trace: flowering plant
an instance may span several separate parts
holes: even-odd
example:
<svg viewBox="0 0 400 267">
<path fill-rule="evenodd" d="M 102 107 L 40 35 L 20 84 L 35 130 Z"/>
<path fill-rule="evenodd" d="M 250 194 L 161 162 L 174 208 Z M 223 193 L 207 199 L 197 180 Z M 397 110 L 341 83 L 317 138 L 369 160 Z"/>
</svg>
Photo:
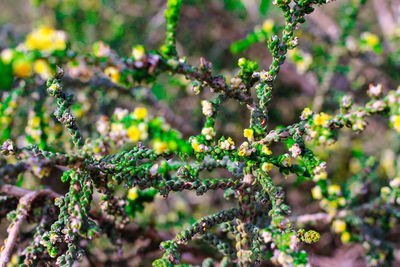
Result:
<svg viewBox="0 0 400 267">
<path fill-rule="evenodd" d="M 9 262 L 23 266 L 55 265 L 68 266 L 85 259 L 93 265 L 102 261 L 93 256 L 100 247 L 112 263 L 126 264 L 132 258 L 152 261 L 153 266 L 169 266 L 187 263 L 208 266 L 251 266 L 268 262 L 285 266 L 307 266 L 311 263 L 306 250 L 321 239 L 318 230 L 339 234 L 342 243 L 360 243 L 364 249 L 364 259 L 371 266 L 393 263 L 394 245 L 387 237 L 399 219 L 400 189 L 399 171 L 393 159 L 397 150 L 389 151 L 389 160 L 380 160 L 354 148 L 350 161 L 351 174 L 345 180 L 335 179 L 342 174 L 330 168 L 331 151 L 342 145 L 339 133 L 350 136 L 346 128 L 356 133 L 365 132 L 368 118 L 377 115 L 389 118 L 390 131 L 397 139 L 400 132 L 400 89 L 388 91 L 382 83 L 367 83 L 355 78 L 353 87 L 367 88 L 368 100 L 363 104 L 355 104 L 357 99 L 342 93 L 337 111 L 321 109 L 334 104 L 325 102 L 333 78 L 345 56 L 362 57 L 356 53 L 391 59 L 390 64 L 399 66 L 395 59 L 398 52 L 392 45 L 398 38 L 394 32 L 386 41 L 387 51 L 377 35 L 365 31 L 356 42 L 351 39 L 351 29 L 366 1 L 360 0 L 343 4 L 344 17 L 339 34 L 333 36 L 332 55 L 325 58 L 314 44 L 307 53 L 300 48 L 300 29 L 308 15 L 331 0 L 273 0 L 273 4 L 285 18 L 284 26 L 279 26 L 270 18 L 243 39 L 236 42 L 230 48 L 233 53 L 243 52 L 257 42 L 266 42 L 272 58 L 268 68 L 260 68 L 258 63 L 244 57 L 238 59 L 236 73 L 227 75 L 214 74 L 213 64 L 201 56 L 198 67 L 181 55 L 177 41 L 178 23 L 182 6 L 182 0 L 169 0 L 165 10 L 166 37 L 160 49 L 152 51 L 141 45 L 134 45 L 128 56 L 121 56 L 103 41 L 96 41 L 88 54 L 74 50 L 65 32 L 46 26 L 32 31 L 20 44 L 2 49 L 0 65 L 2 102 L 0 107 L 1 151 L 0 165 L 1 217 L 7 217 L 10 222 L 0 259 L 0 267 Z M 273 97 L 281 69 L 288 58 L 301 78 L 315 72 L 318 87 L 312 107 L 303 107 L 295 121 L 285 126 L 274 126 Z M 157 83 L 178 75 L 190 81 L 191 94 L 202 114 L 195 127 L 153 93 Z M 191 210 L 189 203 L 191 198 L 174 192 L 188 191 L 205 198 L 211 190 L 222 191 L 229 205 L 220 205 L 209 214 Z M 293 186 L 302 187 L 312 203 L 319 203 L 319 212 L 293 212 L 285 195 Z M 237 103 L 236 109 L 247 113 L 240 126 L 239 135 L 227 132 L 220 124 L 226 120 L 228 101 Z M 169 215 L 159 214 L 154 208 L 166 205 L 172 206 Z M 123 257 L 127 243 L 133 247 L 134 255 Z M 25 223 L 32 225 L 29 229 L 22 229 Z M 187 82 L 175 83 L 187 88 Z"/>
</svg>

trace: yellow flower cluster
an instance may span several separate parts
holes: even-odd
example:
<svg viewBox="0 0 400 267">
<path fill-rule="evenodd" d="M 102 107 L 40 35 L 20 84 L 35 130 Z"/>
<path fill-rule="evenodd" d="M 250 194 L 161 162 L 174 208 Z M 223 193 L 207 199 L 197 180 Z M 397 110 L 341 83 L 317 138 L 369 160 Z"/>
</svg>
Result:
<svg viewBox="0 0 400 267">
<path fill-rule="evenodd" d="M 13 74 L 17 77 L 24 78 L 28 78 L 32 76 L 34 72 L 38 74 L 44 81 L 51 77 L 54 73 L 47 60 L 43 59 L 39 59 L 35 60 L 32 65 L 32 59 L 25 57 L 21 57 L 16 59 L 12 62 L 12 66 Z M 13 60 L 14 52 L 9 49 L 5 49 L 9 51 L 1 54 L 1 58 L 3 62 L 9 63 Z"/>
<path fill-rule="evenodd" d="M 40 75 L 40 76 L 43 80 L 47 80 L 48 79 L 54 75 L 54 71 L 51 68 L 46 60 L 42 59 L 36 59 L 33 64 L 33 68 L 34 72 Z"/>
<path fill-rule="evenodd" d="M 30 33 L 27 37 L 25 43 L 26 47 L 31 50 L 37 50 L 47 52 L 51 52 L 57 50 L 66 50 L 66 45 L 67 37 L 66 33 L 62 31 L 58 31 L 51 27 L 44 26 Z"/>
<path fill-rule="evenodd" d="M 261 151 L 263 154 L 267 155 L 271 155 L 272 153 L 272 152 L 269 148 L 268 146 L 264 145 L 263 144 Z"/>
<path fill-rule="evenodd" d="M 142 120 L 146 118 L 147 118 L 148 112 L 146 108 L 142 107 L 137 107 L 133 112 L 133 118 L 135 118 L 137 120 Z"/>
<path fill-rule="evenodd" d="M 139 141 L 141 137 L 141 133 L 137 126 L 135 125 L 130 126 L 127 130 L 127 135 L 132 141 L 133 142 L 135 143 Z"/>
<path fill-rule="evenodd" d="M 254 136 L 254 131 L 251 129 L 244 129 L 244 137 L 245 137 L 250 141 L 252 141 Z"/>
<path fill-rule="evenodd" d="M 330 116 L 323 112 L 319 113 L 321 114 L 315 114 L 314 117 L 314 121 L 315 125 L 320 126 L 328 126 L 329 122 L 329 121 L 331 118 Z"/>
<path fill-rule="evenodd" d="M 154 140 L 153 145 L 154 152 L 157 154 L 161 154 L 165 153 L 169 151 L 168 143 L 166 141 L 158 140 Z"/>
<path fill-rule="evenodd" d="M 302 119 L 300 120 L 305 120 L 309 118 L 310 114 L 311 116 L 313 112 L 312 111 L 309 107 L 306 107 L 303 111 L 300 117 Z"/>
<path fill-rule="evenodd" d="M 272 31 L 274 26 L 275 25 L 274 20 L 270 19 L 266 19 L 263 23 L 262 25 L 262 29 L 266 32 L 268 33 Z"/>
<path fill-rule="evenodd" d="M 13 62 L 12 66 L 13 74 L 18 77 L 23 78 L 28 78 L 32 76 L 32 64 L 28 60 L 22 59 L 21 60 L 17 60 Z"/>
<path fill-rule="evenodd" d="M 334 185 L 329 185 L 328 187 L 328 191 L 329 195 L 333 196 L 334 195 L 338 196 L 339 195 L 341 194 L 341 187 L 338 185 L 332 184 Z"/>
<path fill-rule="evenodd" d="M 322 180 L 326 180 L 327 178 L 327 172 L 324 171 L 318 174 L 313 177 L 313 181 L 318 182 L 316 181 Z"/>
<path fill-rule="evenodd" d="M 346 229 L 346 222 L 342 220 L 334 220 L 332 223 L 332 230 L 337 233 L 341 233 L 345 231 Z"/>
<path fill-rule="evenodd" d="M 400 133 L 400 115 L 395 115 L 391 117 L 391 121 L 394 129 L 398 132 Z"/>
<path fill-rule="evenodd" d="M 134 46 L 132 50 L 132 57 L 137 61 L 143 60 L 142 59 L 145 57 L 146 53 L 145 55 L 145 50 L 144 46 L 140 45 L 136 45 L 138 46 Z"/>
<path fill-rule="evenodd" d="M 268 172 L 272 170 L 273 166 L 273 164 L 271 163 L 266 162 L 262 164 L 261 168 L 263 172 Z"/>
<path fill-rule="evenodd" d="M 127 199 L 128 198 L 130 200 L 134 201 L 135 200 L 139 197 L 138 191 L 136 187 L 132 188 L 128 191 Z"/>
<path fill-rule="evenodd" d="M 240 156 L 247 156 L 251 155 L 252 151 L 253 150 L 249 149 L 249 143 L 247 142 L 243 142 L 239 149 L 238 154 Z"/>
<path fill-rule="evenodd" d="M 111 66 L 109 67 L 107 67 L 104 71 L 105 75 L 111 79 L 114 83 L 119 83 L 120 81 L 121 76 L 120 72 L 117 67 Z"/>
<path fill-rule="evenodd" d="M 365 32 L 361 34 L 361 38 L 364 40 L 365 40 L 366 44 L 372 47 L 373 47 L 379 44 L 380 42 L 380 40 L 378 36 L 370 32 Z"/>
</svg>

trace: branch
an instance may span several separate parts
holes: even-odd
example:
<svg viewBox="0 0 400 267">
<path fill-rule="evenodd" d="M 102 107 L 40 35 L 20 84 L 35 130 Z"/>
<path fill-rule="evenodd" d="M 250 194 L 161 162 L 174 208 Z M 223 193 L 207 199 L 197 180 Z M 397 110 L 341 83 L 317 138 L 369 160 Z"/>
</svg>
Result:
<svg viewBox="0 0 400 267">
<path fill-rule="evenodd" d="M 37 197 L 45 195 L 54 196 L 54 192 L 50 190 L 32 191 L 27 192 L 21 188 L 9 185 L 1 186 L 1 192 L 7 192 L 13 195 L 20 195 L 25 194 L 19 199 L 18 209 L 22 212 L 17 215 L 17 220 L 11 223 L 10 227 L 8 229 L 8 237 L 5 241 L 4 248 L 0 256 L 0 267 L 6 267 L 7 263 L 10 262 L 10 257 L 12 253 L 20 231 L 20 229 L 24 221 L 27 217 L 32 203 Z"/>
</svg>

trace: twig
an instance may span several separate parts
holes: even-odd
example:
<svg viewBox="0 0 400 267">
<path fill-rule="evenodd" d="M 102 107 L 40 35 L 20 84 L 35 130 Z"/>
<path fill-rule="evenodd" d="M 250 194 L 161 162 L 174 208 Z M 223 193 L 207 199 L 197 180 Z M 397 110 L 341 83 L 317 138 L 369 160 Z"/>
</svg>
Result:
<svg viewBox="0 0 400 267">
<path fill-rule="evenodd" d="M 15 189 L 19 187 L 12 186 L 10 185 L 6 185 L 1 187 L 2 192 L 14 193 L 14 195 L 20 195 L 24 193 L 24 195 L 20 198 L 18 206 L 22 213 L 17 215 L 17 220 L 11 224 L 8 230 L 8 237 L 5 241 L 5 244 L 0 256 L 0 267 L 6 267 L 6 264 L 10 261 L 10 257 L 12 253 L 20 231 L 20 229 L 24 221 L 27 217 L 32 202 L 38 197 L 43 195 L 47 195 L 54 196 L 54 192 L 50 190 L 32 191 L 26 194 L 26 191 L 21 188 Z"/>
</svg>

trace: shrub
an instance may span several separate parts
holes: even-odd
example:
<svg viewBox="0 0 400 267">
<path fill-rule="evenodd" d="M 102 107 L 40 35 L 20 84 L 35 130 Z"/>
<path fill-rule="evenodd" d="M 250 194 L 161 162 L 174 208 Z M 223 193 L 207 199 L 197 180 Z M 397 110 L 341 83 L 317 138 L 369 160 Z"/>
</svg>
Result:
<svg viewBox="0 0 400 267">
<path fill-rule="evenodd" d="M 318 245 L 320 235 L 316 230 L 331 236 L 339 235 L 342 243 L 360 243 L 364 250 L 364 260 L 371 266 L 393 265 L 395 244 L 389 237 L 399 219 L 400 180 L 396 161 L 400 128 L 400 90 L 385 90 L 398 80 L 398 33 L 384 31 L 384 42 L 374 33 L 355 30 L 358 15 L 366 0 L 344 2 L 337 33 L 300 32 L 307 15 L 313 13 L 317 4 L 329 10 L 329 0 L 273 0 L 274 7 L 285 17 L 284 26 L 278 26 L 271 17 L 229 48 L 233 54 L 243 53 L 256 43 L 266 43 L 271 57 L 269 68 L 260 68 L 257 62 L 241 56 L 233 73 L 215 74 L 212 63 L 201 56 L 198 66 L 182 56 L 176 43 L 182 0 L 168 0 L 165 13 L 167 31 L 164 43 L 155 51 L 137 43 L 128 56 L 121 56 L 102 41 L 95 42 L 90 52 L 71 48 L 76 35 L 69 44 L 66 32 L 47 26 L 39 27 L 28 34 L 23 42 L 2 49 L 0 65 L 2 102 L 0 109 L 2 140 L 0 169 L 1 215 L 10 221 L 0 260 L 2 266 L 9 262 L 23 266 L 53 265 L 70 266 L 83 259 L 94 266 L 103 260 L 95 256 L 100 250 L 107 263 L 140 265 L 167 266 L 189 263 L 205 266 L 251 266 L 268 262 L 285 266 L 308 266 L 309 258 L 306 251 Z M 287 58 L 296 68 L 293 75 L 305 83 L 311 79 L 318 85 L 312 105 L 299 112 L 287 105 L 296 101 L 296 96 L 290 94 L 290 85 L 286 85 L 289 101 L 286 105 L 274 106 L 272 94 L 278 89 L 285 94 L 277 80 Z M 364 140 L 349 133 L 346 128 L 358 134 L 366 130 L 368 117 L 379 115 L 392 129 L 387 129 L 371 118 L 395 144 L 385 150 L 372 143 L 385 143 L 370 132 Z M 392 77 L 382 83 L 373 83 L 357 73 L 357 64 L 371 65 L 372 70 Z M 183 77 L 190 81 L 191 92 L 173 91 L 172 105 L 165 104 L 159 97 L 170 87 L 186 88 L 189 84 L 175 77 Z M 306 208 L 292 211 L 285 193 L 301 191 Z M 283 126 L 276 112 L 295 112 L 296 120 Z M 225 1 L 225 6 L 233 14 L 246 8 L 241 1 Z M 196 197 L 176 192 L 191 191 L 214 206 L 191 204 Z M 343 78 L 351 84 L 349 92 L 330 89 Z M 210 202 L 209 191 L 223 191 L 227 204 L 222 204 L 218 195 Z M 298 46 L 303 35 L 312 40 L 308 48 Z M 240 134 L 223 125 L 237 120 Z M 273 9 L 266 1 L 261 1 L 260 10 Z M 60 13 L 65 4 L 59 1 L 54 10 Z M 343 143 L 342 136 L 363 142 L 350 141 Z M 367 101 L 359 92 L 367 88 Z M 191 94 L 190 100 L 182 102 L 185 94 Z"/>
</svg>

